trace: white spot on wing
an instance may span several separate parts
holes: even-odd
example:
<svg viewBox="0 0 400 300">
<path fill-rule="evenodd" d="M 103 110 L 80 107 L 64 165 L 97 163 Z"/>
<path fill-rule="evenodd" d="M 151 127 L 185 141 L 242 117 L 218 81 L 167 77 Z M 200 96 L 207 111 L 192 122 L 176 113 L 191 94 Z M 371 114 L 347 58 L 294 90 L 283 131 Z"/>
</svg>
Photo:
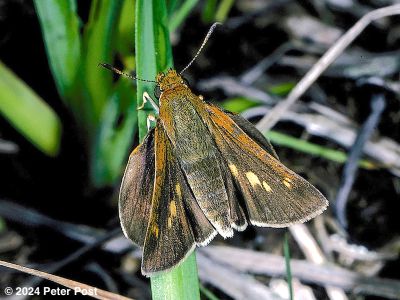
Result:
<svg viewBox="0 0 400 300">
<path fill-rule="evenodd" d="M 259 179 L 252 171 L 246 173 L 246 176 L 248 180 L 252 186 L 253 187 L 255 187 L 257 185 L 261 186 L 261 183 Z"/>
<path fill-rule="evenodd" d="M 292 186 L 290 182 L 291 182 L 291 179 L 287 177 L 285 177 L 282 182 L 283 182 L 283 183 L 287 188 L 291 189 Z"/>
<path fill-rule="evenodd" d="M 229 164 L 229 168 L 231 171 L 233 175 L 233 176 L 238 177 L 239 173 L 237 167 L 233 164 Z"/>
<path fill-rule="evenodd" d="M 267 192 L 271 192 L 272 190 L 272 188 L 264 181 L 263 180 L 262 184 L 264 188 Z"/>
</svg>

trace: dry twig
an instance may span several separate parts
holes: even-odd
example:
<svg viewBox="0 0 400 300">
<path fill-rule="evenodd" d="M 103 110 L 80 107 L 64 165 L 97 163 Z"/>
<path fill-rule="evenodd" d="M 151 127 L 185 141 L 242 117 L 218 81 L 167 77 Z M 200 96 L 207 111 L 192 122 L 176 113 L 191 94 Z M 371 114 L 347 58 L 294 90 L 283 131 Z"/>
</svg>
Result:
<svg viewBox="0 0 400 300">
<path fill-rule="evenodd" d="M 337 41 L 319 60 L 299 82 L 284 101 L 281 102 L 272 109 L 269 114 L 258 122 L 257 127 L 262 132 L 266 131 L 273 127 L 294 102 L 301 97 L 304 93 L 331 64 L 369 24 L 375 20 L 385 17 L 400 14 L 400 4 L 398 4 L 374 10 L 364 16 Z"/>
<path fill-rule="evenodd" d="M 334 286 L 349 292 L 353 292 L 366 295 L 372 295 L 395 299 L 400 299 L 400 282 L 396 280 L 364 276 L 360 274 L 332 264 L 326 263 L 322 265 L 309 262 L 305 260 L 291 259 L 292 276 L 306 282 L 322 285 L 327 285 Z M 281 256 L 249 250 L 224 246 L 209 246 L 200 250 L 199 255 L 207 256 L 210 261 L 218 266 L 222 265 L 227 269 L 239 272 L 279 277 L 284 277 L 286 273 L 284 260 Z M 199 260 L 199 268 L 201 269 L 203 260 Z"/>
</svg>

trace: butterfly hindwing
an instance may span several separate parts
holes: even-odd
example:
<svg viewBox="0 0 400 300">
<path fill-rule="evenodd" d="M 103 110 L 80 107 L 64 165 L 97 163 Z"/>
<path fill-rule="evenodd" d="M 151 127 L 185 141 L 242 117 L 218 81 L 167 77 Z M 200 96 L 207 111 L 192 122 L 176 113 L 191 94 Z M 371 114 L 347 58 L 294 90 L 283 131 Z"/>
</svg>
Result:
<svg viewBox="0 0 400 300">
<path fill-rule="evenodd" d="M 219 149 L 221 151 L 236 185 L 244 198 L 250 221 L 253 225 L 275 227 L 285 227 L 295 223 L 304 222 L 321 213 L 327 206 L 327 201 L 319 191 L 304 179 L 287 168 L 277 160 L 274 156 L 253 140 L 225 113 L 213 105 L 206 105 L 211 121 L 207 123 Z"/>
<path fill-rule="evenodd" d="M 174 149 L 165 132 L 160 122 L 158 122 L 155 130 L 156 168 L 155 186 L 152 203 L 150 218 L 145 241 L 142 266 L 142 272 L 145 274 L 151 274 L 163 270 L 167 270 L 179 264 L 194 248 L 196 244 L 203 245 L 212 239 L 215 235 L 215 230 L 210 223 L 205 217 L 195 200 L 186 181 L 174 154 Z"/>
<path fill-rule="evenodd" d="M 119 213 L 121 222 L 121 226 L 126 237 L 130 239 L 139 246 L 143 246 L 148 223 L 148 217 L 150 213 L 151 202 L 153 190 L 155 169 L 154 146 L 154 130 L 151 130 L 140 145 L 131 153 L 124 175 L 121 186 L 119 200 Z"/>
<path fill-rule="evenodd" d="M 177 162 L 176 163 L 175 167 L 179 179 L 183 202 L 187 218 L 188 218 L 192 232 L 196 245 L 201 246 L 205 246 L 216 236 L 217 232 L 210 222 L 206 217 L 195 199 L 187 183 L 183 173 L 180 168 Z"/>
</svg>

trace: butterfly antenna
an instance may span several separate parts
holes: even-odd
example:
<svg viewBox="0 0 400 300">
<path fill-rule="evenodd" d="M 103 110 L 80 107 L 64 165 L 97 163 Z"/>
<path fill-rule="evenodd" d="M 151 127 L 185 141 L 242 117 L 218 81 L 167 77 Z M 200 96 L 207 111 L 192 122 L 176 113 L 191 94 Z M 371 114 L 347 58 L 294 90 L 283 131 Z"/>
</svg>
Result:
<svg viewBox="0 0 400 300">
<path fill-rule="evenodd" d="M 109 64 L 105 63 L 99 63 L 99 66 L 103 67 L 117 74 L 127 77 L 131 79 L 136 80 L 147 82 L 152 82 L 157 83 L 156 81 L 152 80 L 141 79 L 134 76 L 130 74 L 124 72 L 116 68 Z"/>
<path fill-rule="evenodd" d="M 199 55 L 206 44 L 207 42 L 214 30 L 217 25 L 221 25 L 223 24 L 219 22 L 215 22 L 210 28 L 201 45 L 195 56 L 193 58 L 179 74 L 181 74 L 187 70 L 193 63 Z"/>
</svg>

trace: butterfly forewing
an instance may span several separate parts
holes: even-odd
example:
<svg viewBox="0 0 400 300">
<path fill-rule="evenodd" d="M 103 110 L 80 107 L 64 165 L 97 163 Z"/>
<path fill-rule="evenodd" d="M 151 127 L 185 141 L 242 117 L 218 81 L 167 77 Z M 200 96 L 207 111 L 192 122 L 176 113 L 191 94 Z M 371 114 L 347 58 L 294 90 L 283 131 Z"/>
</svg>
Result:
<svg viewBox="0 0 400 300">
<path fill-rule="evenodd" d="M 217 110 L 221 110 L 221 113 L 225 113 L 231 118 L 234 123 L 238 126 L 252 139 L 271 155 L 277 159 L 279 159 L 272 145 L 271 144 L 257 128 L 250 122 L 239 115 L 216 107 Z M 211 106 L 215 107 L 216 106 L 210 105 Z"/>
<path fill-rule="evenodd" d="M 298 222 L 303 222 L 321 213 L 327 206 L 327 201 L 319 191 L 300 176 L 288 169 L 247 135 L 229 116 L 215 106 L 208 105 L 207 109 L 212 122 L 208 122 L 212 134 L 220 151 L 224 154 L 224 158 L 234 180 L 245 200 L 246 206 L 251 223 L 258 226 L 285 227 Z"/>
<path fill-rule="evenodd" d="M 147 227 L 149 219 L 153 188 L 155 171 L 154 166 L 155 162 L 154 157 L 154 130 L 151 130 L 140 145 L 131 153 L 121 185 L 119 201 L 119 211 L 121 224 L 124 234 L 139 246 L 143 246 Z"/>
</svg>

